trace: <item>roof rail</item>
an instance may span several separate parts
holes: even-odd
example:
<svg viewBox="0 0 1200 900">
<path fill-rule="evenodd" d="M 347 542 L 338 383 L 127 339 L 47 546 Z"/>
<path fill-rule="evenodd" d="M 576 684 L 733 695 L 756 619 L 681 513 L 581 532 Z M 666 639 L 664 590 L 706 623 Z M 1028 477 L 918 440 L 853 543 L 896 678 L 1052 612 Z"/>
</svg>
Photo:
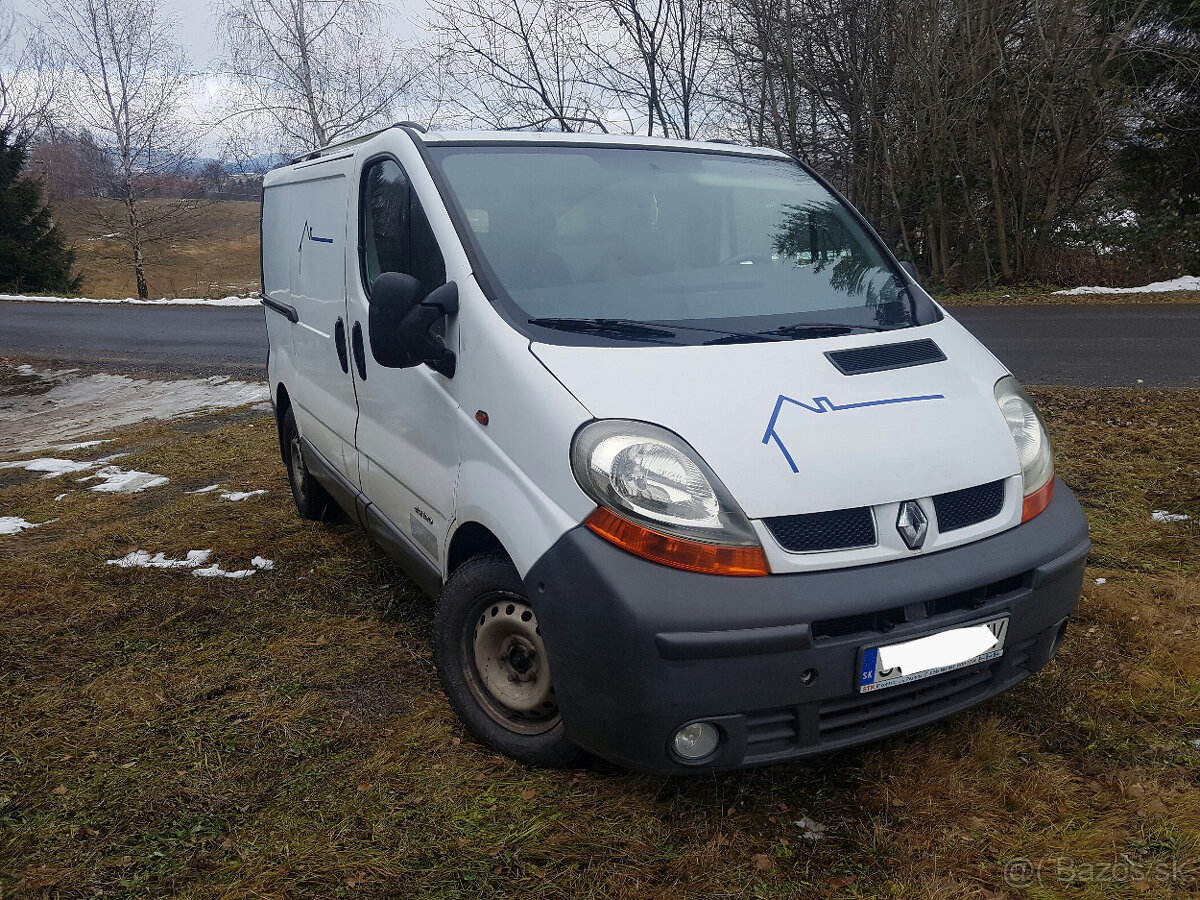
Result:
<svg viewBox="0 0 1200 900">
<path fill-rule="evenodd" d="M 389 129 L 379 129 L 372 132 L 327 145 L 312 151 L 302 154 L 291 159 L 291 164 L 318 159 L 331 153 L 348 148 L 368 140 Z"/>
<path fill-rule="evenodd" d="M 418 123 L 411 121 L 405 120 L 394 123 L 392 127 L 410 128 L 422 134 L 428 133 L 428 129 L 424 126 Z"/>
<path fill-rule="evenodd" d="M 705 142 L 720 144 L 738 146 L 742 146 L 740 142 L 734 140 L 721 138 L 710 138 Z"/>
</svg>

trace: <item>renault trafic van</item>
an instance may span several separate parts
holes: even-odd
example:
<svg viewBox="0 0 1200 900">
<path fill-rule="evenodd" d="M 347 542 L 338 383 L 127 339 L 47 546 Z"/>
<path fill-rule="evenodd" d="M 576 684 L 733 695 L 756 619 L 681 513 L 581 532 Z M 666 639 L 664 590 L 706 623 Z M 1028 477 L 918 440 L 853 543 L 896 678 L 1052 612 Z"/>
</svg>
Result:
<svg viewBox="0 0 1200 900">
<path fill-rule="evenodd" d="M 406 124 L 300 158 L 265 178 L 262 215 L 263 286 L 270 346 L 269 375 L 281 450 L 299 513 L 318 520 L 335 504 L 363 526 L 437 602 L 432 636 L 437 669 L 449 700 L 471 735 L 521 762 L 561 766 L 584 750 L 636 770 L 670 773 L 750 767 L 835 750 L 922 725 L 978 704 L 1032 675 L 1056 653 L 1080 593 L 1089 540 L 1082 509 L 1054 472 L 1050 443 L 1036 406 L 1009 372 L 916 284 L 862 217 L 807 165 L 772 149 L 642 138 L 510 133 L 427 133 Z"/>
</svg>

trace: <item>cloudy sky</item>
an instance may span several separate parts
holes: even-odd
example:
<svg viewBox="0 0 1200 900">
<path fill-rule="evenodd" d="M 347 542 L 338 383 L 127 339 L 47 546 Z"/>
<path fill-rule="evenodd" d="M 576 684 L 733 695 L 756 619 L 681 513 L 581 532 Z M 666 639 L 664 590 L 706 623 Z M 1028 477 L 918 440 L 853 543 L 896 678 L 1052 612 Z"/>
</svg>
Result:
<svg viewBox="0 0 1200 900">
<path fill-rule="evenodd" d="M 215 27 L 211 17 L 209 0 L 162 0 L 164 8 L 171 10 L 179 20 L 178 39 L 188 53 L 194 67 L 198 70 L 209 68 L 215 53 Z M 424 11 L 424 0 L 382 0 L 384 6 L 394 11 L 394 26 L 400 37 L 411 37 L 419 30 L 413 21 Z M 36 0 L 9 0 L 6 4 L 21 14 L 36 15 Z"/>
</svg>

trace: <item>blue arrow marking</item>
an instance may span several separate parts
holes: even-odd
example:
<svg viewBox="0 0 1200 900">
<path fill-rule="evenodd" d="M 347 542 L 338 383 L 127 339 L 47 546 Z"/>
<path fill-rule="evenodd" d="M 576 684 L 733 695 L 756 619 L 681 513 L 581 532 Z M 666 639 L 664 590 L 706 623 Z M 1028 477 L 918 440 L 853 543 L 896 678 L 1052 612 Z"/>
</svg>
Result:
<svg viewBox="0 0 1200 900">
<path fill-rule="evenodd" d="M 794 473 L 799 473 L 798 467 L 775 428 L 779 416 L 785 402 L 798 406 L 811 412 L 820 414 L 866 407 L 944 399 L 944 395 L 926 395 L 865 401 L 845 404 L 835 404 L 826 397 L 814 397 L 811 405 L 780 394 L 778 398 L 762 441 L 764 445 L 774 440 Z"/>
</svg>

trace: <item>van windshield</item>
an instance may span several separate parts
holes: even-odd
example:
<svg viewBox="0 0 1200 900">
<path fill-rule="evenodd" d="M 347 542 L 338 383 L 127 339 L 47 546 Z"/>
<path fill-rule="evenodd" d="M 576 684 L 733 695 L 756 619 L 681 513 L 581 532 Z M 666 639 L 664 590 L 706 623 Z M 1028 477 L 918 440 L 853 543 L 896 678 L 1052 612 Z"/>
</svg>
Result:
<svg viewBox="0 0 1200 900">
<path fill-rule="evenodd" d="M 537 328 L 588 334 L 591 342 L 703 343 L 801 338 L 908 327 L 915 324 L 912 302 L 900 276 L 853 214 L 817 181 L 792 161 L 717 153 L 582 146 L 430 146 L 477 249 L 514 312 Z"/>
</svg>

